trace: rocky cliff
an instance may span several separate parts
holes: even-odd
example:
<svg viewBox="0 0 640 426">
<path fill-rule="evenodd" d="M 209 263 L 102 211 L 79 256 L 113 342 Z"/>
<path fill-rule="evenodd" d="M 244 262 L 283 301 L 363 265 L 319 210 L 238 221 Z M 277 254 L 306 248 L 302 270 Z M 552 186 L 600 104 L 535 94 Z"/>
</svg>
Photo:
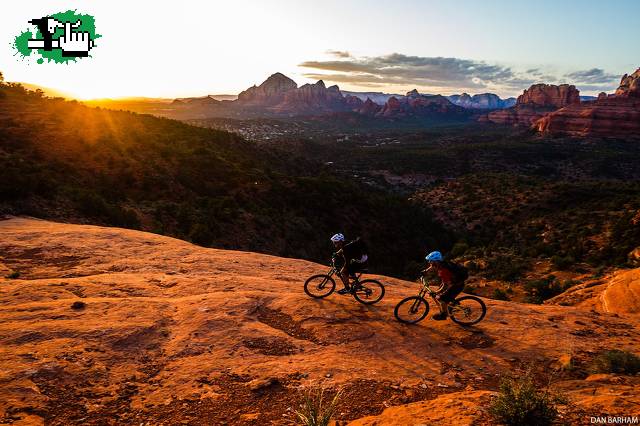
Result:
<svg viewBox="0 0 640 426">
<path fill-rule="evenodd" d="M 345 98 L 340 91 L 337 85 L 326 87 L 325 83 L 321 80 L 313 84 L 306 84 L 300 87 L 292 80 L 279 72 L 271 76 L 264 82 L 258 86 L 254 86 L 240 93 L 236 102 L 226 103 L 225 108 L 230 111 L 240 114 L 247 113 L 273 115 L 293 115 L 320 114 L 347 111 L 358 108 L 362 102 L 356 105 L 354 100 Z"/>
<path fill-rule="evenodd" d="M 579 91 L 572 85 L 565 84 L 559 85 L 536 84 L 525 90 L 518 98 L 515 106 L 504 110 L 491 112 L 480 120 L 501 124 L 524 126 L 529 126 L 548 113 L 568 105 L 575 105 L 580 104 L 580 100 Z"/>
<path fill-rule="evenodd" d="M 561 108 L 567 105 L 580 104 L 580 97 L 579 92 L 575 86 L 566 84 L 557 85 L 543 84 L 536 84 L 525 90 L 517 99 L 516 105 L 527 105 L 539 107 L 548 107 Z"/>
<path fill-rule="evenodd" d="M 640 68 L 632 74 L 623 76 L 619 86 L 614 95 L 608 95 L 601 93 L 595 101 L 578 104 L 571 104 L 565 107 L 538 119 L 533 127 L 540 132 L 547 133 L 565 134 L 579 136 L 640 137 Z"/>
<path fill-rule="evenodd" d="M 291 79 L 280 73 L 275 73 L 266 79 L 263 83 L 258 86 L 254 86 L 240 93 L 237 100 L 238 103 L 264 105 L 272 105 L 284 100 L 285 92 L 297 89 L 297 84 Z"/>
<path fill-rule="evenodd" d="M 287 91 L 284 95 L 283 102 L 276 106 L 273 111 L 303 113 L 317 113 L 343 111 L 348 109 L 349 105 L 341 93 L 338 86 L 334 85 L 327 88 L 322 80 L 320 80 L 314 84 L 306 84 L 296 89 Z"/>
<path fill-rule="evenodd" d="M 368 116 L 374 116 L 379 113 L 382 109 L 382 106 L 377 104 L 369 98 L 367 98 L 367 99 L 356 111 L 360 113 L 361 114 Z"/>
<path fill-rule="evenodd" d="M 615 93 L 615 97 L 630 98 L 640 98 L 640 68 L 638 68 L 633 74 L 629 75 L 625 74 L 622 78 L 619 86 Z"/>
</svg>

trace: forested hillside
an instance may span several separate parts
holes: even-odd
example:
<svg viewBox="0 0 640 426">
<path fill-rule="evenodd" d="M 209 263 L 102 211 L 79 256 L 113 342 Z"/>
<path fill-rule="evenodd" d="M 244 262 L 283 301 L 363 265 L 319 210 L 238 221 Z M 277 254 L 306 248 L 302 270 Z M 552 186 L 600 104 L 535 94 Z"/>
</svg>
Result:
<svg viewBox="0 0 640 426">
<path fill-rule="evenodd" d="M 339 231 L 351 236 L 361 235 L 368 240 L 372 254 L 372 268 L 381 272 L 403 274 L 411 260 L 419 260 L 425 250 L 450 246 L 451 240 L 448 233 L 433 223 L 427 211 L 402 199 L 332 175 L 317 163 L 258 147 L 234 134 L 195 127 L 171 120 L 127 112 L 90 108 L 73 101 L 44 98 L 41 93 L 26 91 L 19 85 L 5 84 L 0 87 L 0 213 L 24 215 L 135 228 L 188 239 L 201 245 L 259 251 L 279 255 L 325 261 L 330 253 L 329 235 Z"/>
</svg>

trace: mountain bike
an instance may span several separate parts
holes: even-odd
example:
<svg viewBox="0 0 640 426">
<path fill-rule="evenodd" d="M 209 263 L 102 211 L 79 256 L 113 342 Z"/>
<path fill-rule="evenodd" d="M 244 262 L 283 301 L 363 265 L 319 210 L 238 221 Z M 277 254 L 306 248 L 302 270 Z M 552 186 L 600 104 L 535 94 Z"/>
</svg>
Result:
<svg viewBox="0 0 640 426">
<path fill-rule="evenodd" d="M 377 303 L 382 299 L 385 293 L 385 287 L 378 281 L 373 279 L 359 280 L 363 273 L 369 271 L 366 269 L 351 275 L 351 293 L 357 301 L 363 304 L 370 305 Z M 335 291 L 336 283 L 333 276 L 338 274 L 339 268 L 336 266 L 337 260 L 335 255 L 331 260 L 331 270 L 326 274 L 320 274 L 309 277 L 304 284 L 304 290 L 306 294 L 313 298 L 319 299 L 324 298 L 330 295 Z"/>
<path fill-rule="evenodd" d="M 437 303 L 436 295 L 444 289 L 444 284 L 427 281 L 425 277 L 420 278 L 422 286 L 418 295 L 405 298 L 397 304 L 394 310 L 394 314 L 397 320 L 403 323 L 410 324 L 414 324 L 424 319 L 427 315 L 429 311 L 429 305 L 425 297 L 428 295 Z M 448 305 L 448 315 L 451 320 L 458 324 L 467 326 L 476 324 L 482 320 L 486 314 L 486 305 L 481 299 L 475 296 L 466 295 L 457 298 Z"/>
</svg>

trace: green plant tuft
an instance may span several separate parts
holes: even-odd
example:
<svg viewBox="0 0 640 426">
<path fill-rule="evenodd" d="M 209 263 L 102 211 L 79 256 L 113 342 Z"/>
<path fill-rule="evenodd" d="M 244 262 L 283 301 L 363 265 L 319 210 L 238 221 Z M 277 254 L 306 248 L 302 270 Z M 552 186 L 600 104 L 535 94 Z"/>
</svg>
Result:
<svg viewBox="0 0 640 426">
<path fill-rule="evenodd" d="M 497 288 L 493 290 L 492 298 L 496 300 L 508 301 L 510 299 L 509 298 L 506 291 L 500 288 Z"/>
<path fill-rule="evenodd" d="M 569 288 L 573 284 L 569 281 L 562 283 L 558 282 L 553 274 L 543 279 L 528 281 L 524 286 L 527 294 L 526 301 L 530 303 L 541 304 L 546 300 L 560 294 Z"/>
<path fill-rule="evenodd" d="M 631 375 L 640 373 L 640 357 L 629 351 L 615 350 L 609 350 L 600 353 L 592 362 L 591 369 L 593 373 L 608 373 L 627 374 Z"/>
<path fill-rule="evenodd" d="M 301 403 L 299 409 L 294 411 L 304 426 L 327 426 L 335 413 L 342 391 L 338 391 L 330 401 L 325 399 L 325 388 L 315 388 L 307 391 L 304 395 Z"/>
<path fill-rule="evenodd" d="M 540 426 L 551 425 L 558 417 L 557 404 L 566 404 L 567 400 L 560 395 L 553 392 L 548 388 L 541 389 L 534 383 L 532 371 L 528 370 L 521 376 L 508 376 L 502 379 L 498 396 L 494 398 L 489 409 L 491 416 L 497 421 L 508 426 Z"/>
</svg>

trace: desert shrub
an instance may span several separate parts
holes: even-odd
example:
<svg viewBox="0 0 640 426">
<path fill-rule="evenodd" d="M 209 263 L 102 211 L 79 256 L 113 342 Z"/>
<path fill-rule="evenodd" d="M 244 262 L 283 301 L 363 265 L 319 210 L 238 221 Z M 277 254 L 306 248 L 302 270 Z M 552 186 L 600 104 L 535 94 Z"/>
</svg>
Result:
<svg viewBox="0 0 640 426">
<path fill-rule="evenodd" d="M 21 275 L 20 272 L 16 271 L 14 271 L 10 273 L 5 277 L 8 279 L 18 279 L 20 276 Z"/>
<path fill-rule="evenodd" d="M 80 211 L 85 214 L 89 216 L 95 217 L 99 217 L 103 216 L 108 209 L 108 206 L 106 202 L 100 195 L 93 192 L 87 191 L 78 191 L 77 195 L 76 202 Z"/>
<path fill-rule="evenodd" d="M 522 259 L 514 256 L 504 255 L 495 258 L 489 261 L 488 272 L 489 278 L 512 282 L 518 279 L 523 272 L 527 269 L 528 263 Z"/>
<path fill-rule="evenodd" d="M 540 304 L 546 300 L 555 296 L 566 290 L 568 288 L 563 284 L 559 283 L 553 275 L 549 275 L 547 278 L 529 281 L 524 285 L 527 295 L 526 302 Z"/>
<path fill-rule="evenodd" d="M 469 245 L 465 242 L 457 242 L 453 247 L 450 253 L 450 258 L 455 258 L 460 256 L 464 254 L 469 249 Z"/>
<path fill-rule="evenodd" d="M 110 206 L 108 213 L 107 218 L 109 222 L 122 227 L 136 229 L 140 228 L 140 222 L 138 217 L 135 211 L 131 209 L 125 208 L 118 206 Z"/>
<path fill-rule="evenodd" d="M 570 267 L 575 263 L 575 260 L 571 255 L 563 256 L 554 255 L 553 257 L 552 255 L 551 261 L 554 267 L 560 270 L 565 270 Z"/>
<path fill-rule="evenodd" d="M 315 388 L 310 390 L 305 393 L 299 407 L 300 408 L 294 411 L 304 426 L 327 426 L 336 412 L 341 393 L 341 391 L 337 392 L 331 400 L 325 399 L 325 392 L 324 388 Z"/>
<path fill-rule="evenodd" d="M 631 375 L 640 373 L 640 357 L 629 351 L 615 350 L 608 350 L 600 353 L 593 361 L 591 367 L 592 372 L 597 373 L 606 373 L 629 374 Z"/>
<path fill-rule="evenodd" d="M 140 227 L 140 221 L 135 211 L 131 209 L 110 203 L 103 198 L 100 194 L 87 190 L 77 190 L 74 194 L 77 208 L 83 213 L 90 217 L 101 219 L 114 226 L 136 229 Z"/>
<path fill-rule="evenodd" d="M 502 379 L 498 395 L 492 400 L 489 410 L 492 417 L 500 423 L 510 426 L 541 426 L 553 424 L 558 415 L 557 405 L 567 403 L 566 399 L 547 388 L 540 388 L 535 384 L 531 370 L 520 376 L 509 376 Z"/>
<path fill-rule="evenodd" d="M 213 239 L 213 235 L 209 227 L 205 224 L 199 223 L 195 223 L 191 228 L 189 235 L 189 239 L 193 242 L 199 245 L 206 246 L 210 245 Z"/>
<path fill-rule="evenodd" d="M 494 290 L 492 296 L 493 299 L 498 300 L 508 301 L 509 299 L 508 295 L 507 294 L 503 289 L 497 288 L 495 289 Z"/>
<path fill-rule="evenodd" d="M 468 294 L 475 295 L 477 290 L 477 289 L 474 285 L 470 284 L 465 284 L 464 291 L 464 292 Z"/>
</svg>

